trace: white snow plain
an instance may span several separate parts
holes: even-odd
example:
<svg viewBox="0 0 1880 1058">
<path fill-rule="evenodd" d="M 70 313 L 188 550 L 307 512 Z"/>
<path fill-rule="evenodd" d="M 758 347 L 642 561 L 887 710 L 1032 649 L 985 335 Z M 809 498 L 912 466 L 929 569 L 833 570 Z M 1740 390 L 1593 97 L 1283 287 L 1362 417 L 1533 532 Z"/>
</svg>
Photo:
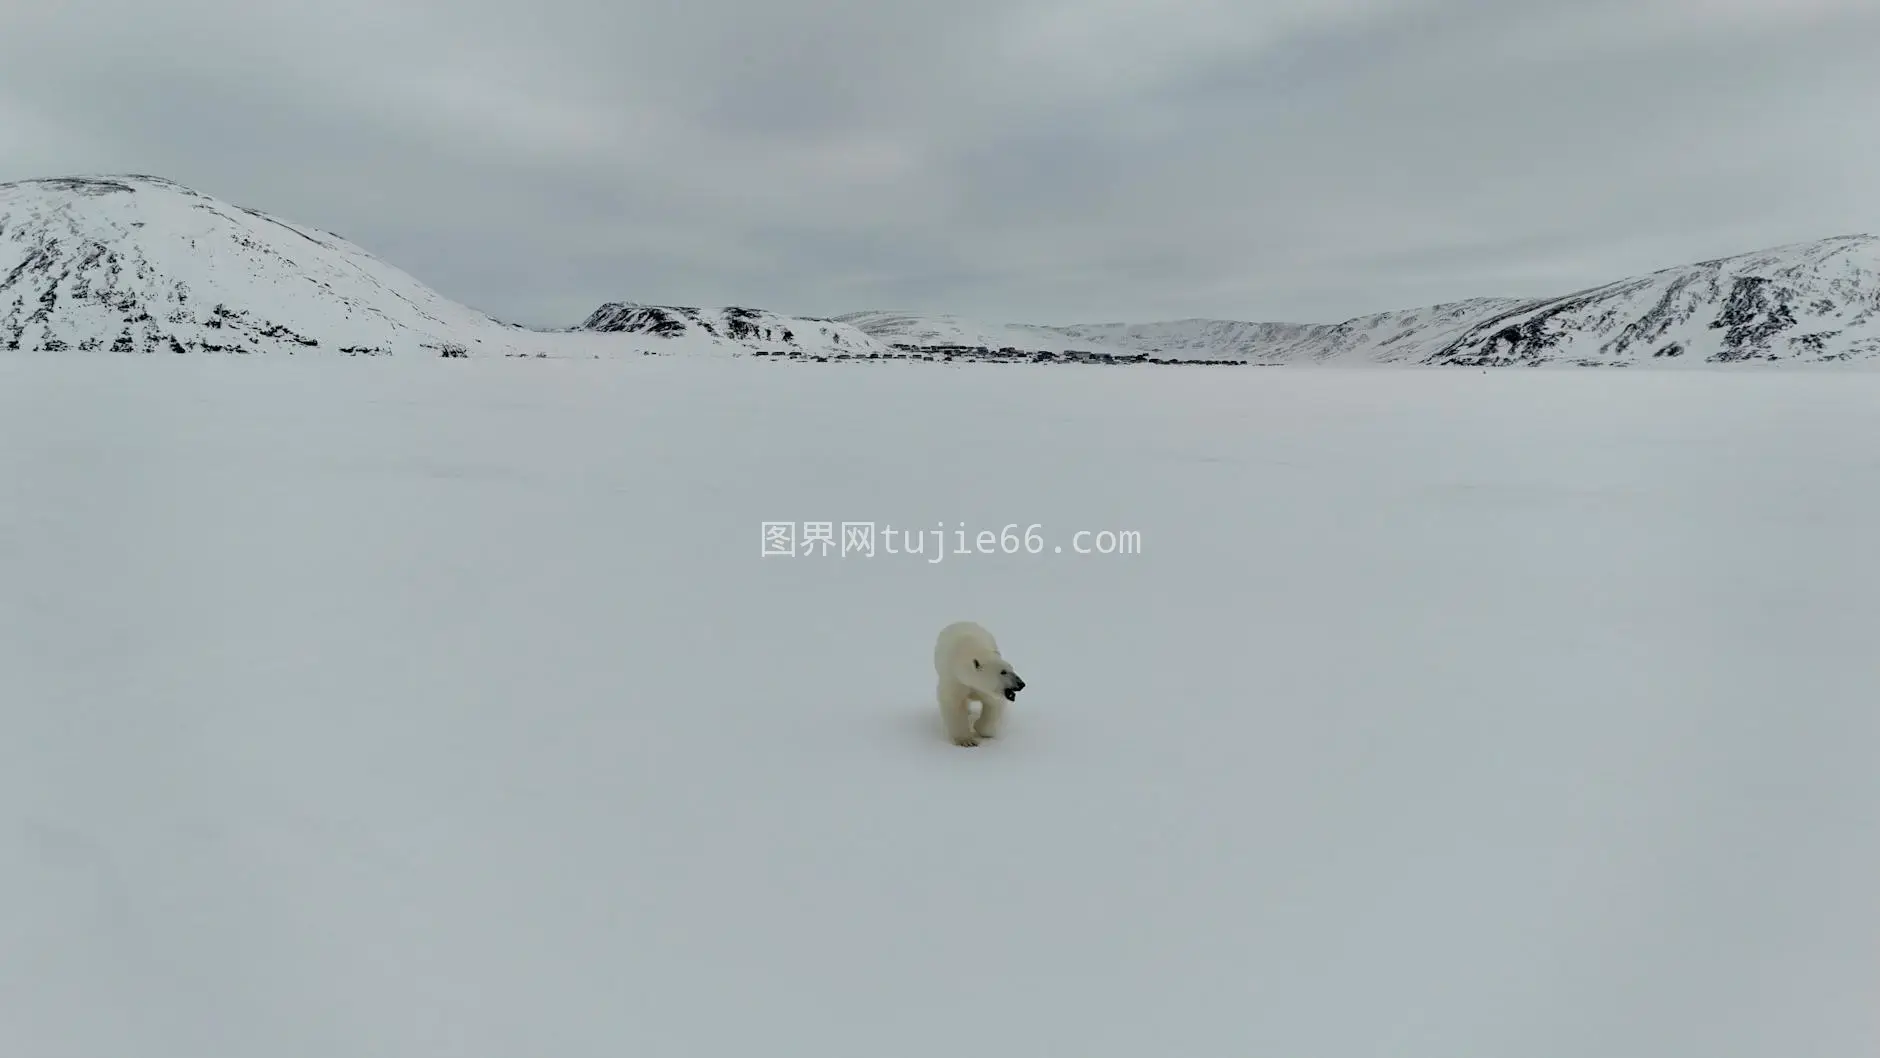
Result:
<svg viewBox="0 0 1880 1058">
<path fill-rule="evenodd" d="M 527 361 L 17 355 L 0 364 L 0 1053 L 28 1058 L 621 1058 L 632 1055 L 1543 1058 L 1850 1057 L 1880 1054 L 1880 715 L 1875 695 L 1880 619 L 1880 375 L 1845 372 L 1449 372 L 792 365 L 717 360 Z M 932 698 L 931 637 L 962 617 L 988 625 L 1028 683 L 1001 738 L 971 750 L 947 743 Z M 948 529 L 947 556 L 763 557 L 761 522 L 810 520 Z M 956 555 L 960 522 L 969 539 L 1035 526 L 1042 553 Z M 1140 554 L 1075 554 L 1077 531 L 1140 532 Z"/>
</svg>

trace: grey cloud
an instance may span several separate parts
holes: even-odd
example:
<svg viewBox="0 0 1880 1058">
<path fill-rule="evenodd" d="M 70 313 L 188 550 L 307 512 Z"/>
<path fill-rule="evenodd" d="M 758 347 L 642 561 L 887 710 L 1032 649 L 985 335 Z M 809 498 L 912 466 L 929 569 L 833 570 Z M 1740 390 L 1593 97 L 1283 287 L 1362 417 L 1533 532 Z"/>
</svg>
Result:
<svg viewBox="0 0 1880 1058">
<path fill-rule="evenodd" d="M 1862 131 L 1880 87 L 1880 13 L 1851 0 L 1348 0 L 1173 4 L 1096 0 L 644 3 L 342 0 L 314 7 L 250 0 L 68 0 L 7 17 L 0 38 L 0 179 L 99 169 L 149 171 L 345 234 L 451 296 L 518 322 L 571 325 L 604 299 L 752 304 L 817 315 L 878 306 L 1047 323 L 1198 315 L 1312 321 L 1477 295 L 1544 293 L 1727 252 L 1875 227 L 1869 188 L 1880 150 Z"/>
</svg>

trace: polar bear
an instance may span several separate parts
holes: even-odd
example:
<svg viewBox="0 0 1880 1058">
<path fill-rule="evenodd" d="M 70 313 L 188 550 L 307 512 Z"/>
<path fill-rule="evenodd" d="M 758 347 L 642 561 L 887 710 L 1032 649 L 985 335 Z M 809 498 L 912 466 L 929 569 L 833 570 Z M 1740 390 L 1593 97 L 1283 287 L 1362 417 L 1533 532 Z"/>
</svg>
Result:
<svg viewBox="0 0 1880 1058">
<path fill-rule="evenodd" d="M 950 739 L 961 747 L 977 746 L 979 739 L 996 737 L 1006 704 L 1015 700 L 1017 694 L 1026 684 L 1003 658 L 992 636 L 976 622 L 962 621 L 945 626 L 938 635 L 934 653 L 938 702 Z M 968 710 L 971 699 L 981 703 L 976 724 Z"/>
</svg>

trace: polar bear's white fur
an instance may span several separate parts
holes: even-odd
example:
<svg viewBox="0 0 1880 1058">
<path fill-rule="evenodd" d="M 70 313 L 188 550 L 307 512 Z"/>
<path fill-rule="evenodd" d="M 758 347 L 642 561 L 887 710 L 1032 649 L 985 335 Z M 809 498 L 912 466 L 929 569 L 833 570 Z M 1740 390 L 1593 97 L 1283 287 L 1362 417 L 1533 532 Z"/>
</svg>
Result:
<svg viewBox="0 0 1880 1058">
<path fill-rule="evenodd" d="M 996 738 L 1007 703 L 1013 701 L 1026 684 L 1002 656 L 991 634 L 975 622 L 963 621 L 947 625 L 938 635 L 934 653 L 938 703 L 950 738 L 957 746 L 975 747 L 981 738 Z M 976 699 L 981 705 L 976 723 L 969 710 L 969 702 Z"/>
</svg>

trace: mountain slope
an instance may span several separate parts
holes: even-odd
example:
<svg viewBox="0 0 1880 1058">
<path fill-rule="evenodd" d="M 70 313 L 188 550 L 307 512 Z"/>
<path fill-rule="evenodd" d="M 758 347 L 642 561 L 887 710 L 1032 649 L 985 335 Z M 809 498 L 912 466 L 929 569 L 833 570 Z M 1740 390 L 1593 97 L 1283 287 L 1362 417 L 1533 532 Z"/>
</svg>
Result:
<svg viewBox="0 0 1880 1058">
<path fill-rule="evenodd" d="M 170 181 L 146 175 L 24 181 L 0 185 L 0 347 L 54 350 L 296 352 L 310 350 L 374 353 L 438 351 L 453 343 L 484 352 L 511 346 L 529 333 L 452 302 L 338 236 L 212 198 Z"/>
<path fill-rule="evenodd" d="M 1027 352 L 1060 352 L 1074 348 L 1103 348 L 1143 356 L 1174 356 L 1267 363 L 1358 363 L 1487 366 L 1656 362 L 1830 361 L 1880 358 L 1880 237 L 1850 235 L 1768 249 L 1666 269 L 1554 297 L 1533 299 L 1485 298 L 1369 315 L 1330 325 L 1202 320 L 1057 326 L 981 326 L 946 317 L 864 311 L 839 317 L 885 341 L 908 346 L 979 345 L 991 350 L 1010 345 Z"/>
<path fill-rule="evenodd" d="M 1139 324 L 1116 323 L 1068 326 L 1055 330 L 1077 340 L 1099 340 L 1134 351 L 1242 358 L 1257 362 L 1276 363 L 1352 360 L 1397 361 L 1408 351 L 1427 343 L 1451 340 L 1484 317 L 1521 304 L 1519 299 L 1485 298 L 1415 309 L 1382 312 L 1335 324 L 1257 323 L 1221 320 L 1189 320 Z"/>
<path fill-rule="evenodd" d="M 1424 339 L 1457 334 L 1492 312 L 1525 303 L 1518 299 L 1490 298 L 1418 309 L 1382 313 L 1336 324 L 1266 323 L 1209 319 L 1190 319 L 1144 323 L 1106 323 L 1073 325 L 981 324 L 950 316 L 925 316 L 901 312 L 867 311 L 839 316 L 878 338 L 904 347 L 1000 350 L 1059 354 L 1081 350 L 1128 358 L 1189 359 L 1279 363 L 1347 357 L 1372 344 L 1386 349 L 1414 336 Z"/>
<path fill-rule="evenodd" d="M 610 303 L 576 329 L 538 330 L 507 324 L 457 303 L 336 235 L 217 199 L 158 176 L 114 175 L 51 178 L 0 184 L 0 349 L 61 351 L 406 354 L 438 355 L 581 356 L 669 353 L 736 355 L 759 351 L 866 356 L 893 352 L 853 327 L 737 308 L 715 311 Z"/>
<path fill-rule="evenodd" d="M 1757 251 L 1664 270 L 1552 298 L 1491 311 L 1452 340 L 1420 342 L 1415 359 L 1420 363 L 1497 366 L 1565 361 L 1592 364 L 1680 358 L 1713 363 L 1866 359 L 1880 354 L 1880 237 L 1851 235 Z"/>
</svg>

